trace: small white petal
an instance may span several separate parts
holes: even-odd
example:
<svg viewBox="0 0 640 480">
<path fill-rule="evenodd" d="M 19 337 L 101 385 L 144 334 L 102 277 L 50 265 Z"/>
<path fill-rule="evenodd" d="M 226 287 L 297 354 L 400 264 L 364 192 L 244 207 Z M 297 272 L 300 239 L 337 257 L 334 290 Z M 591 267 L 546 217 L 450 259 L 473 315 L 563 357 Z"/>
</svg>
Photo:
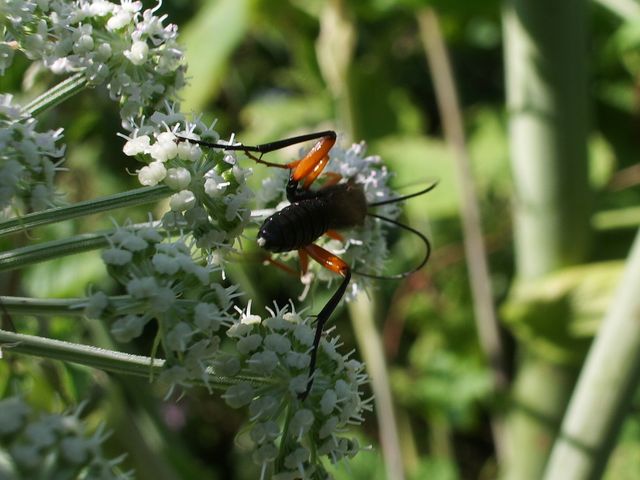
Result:
<svg viewBox="0 0 640 480">
<path fill-rule="evenodd" d="M 154 186 L 164 179 L 166 175 L 166 169 L 163 164 L 163 163 L 159 161 L 155 161 L 146 166 L 141 168 L 138 172 L 138 178 L 141 184 L 147 186 Z"/>
<path fill-rule="evenodd" d="M 141 135 L 143 136 L 136 137 L 126 142 L 123 148 L 123 151 L 126 155 L 131 156 L 147 152 L 150 144 L 150 137 L 146 135 Z"/>
<path fill-rule="evenodd" d="M 193 207 L 196 202 L 196 198 L 192 191 L 188 190 L 181 190 L 181 191 L 171 196 L 169 200 L 169 204 L 172 211 L 176 211 L 179 212 L 187 210 Z"/>
<path fill-rule="evenodd" d="M 171 168 L 167 170 L 167 175 L 165 179 L 165 183 L 171 188 L 175 190 L 181 190 L 186 189 L 189 185 L 191 181 L 191 175 L 188 169 L 181 167 L 176 168 Z"/>
</svg>

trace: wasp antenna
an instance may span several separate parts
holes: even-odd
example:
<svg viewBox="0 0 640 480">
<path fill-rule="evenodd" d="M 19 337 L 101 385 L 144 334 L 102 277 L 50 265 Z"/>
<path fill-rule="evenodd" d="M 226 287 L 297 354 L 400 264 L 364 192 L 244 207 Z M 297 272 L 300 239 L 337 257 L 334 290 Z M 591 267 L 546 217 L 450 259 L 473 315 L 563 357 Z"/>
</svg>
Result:
<svg viewBox="0 0 640 480">
<path fill-rule="evenodd" d="M 438 181 L 436 181 L 426 188 L 417 192 L 410 194 L 389 199 L 377 202 L 369 203 L 367 207 L 375 207 L 395 203 L 399 202 L 415 197 L 425 194 L 434 189 L 438 185 Z"/>
<path fill-rule="evenodd" d="M 421 262 L 417 266 L 412 269 L 399 274 L 391 275 L 377 275 L 359 271 L 353 269 L 353 273 L 365 277 L 377 279 L 402 279 L 421 269 L 429 260 L 431 253 L 431 244 L 425 235 L 419 231 L 409 226 L 387 217 L 371 213 L 367 213 L 367 215 L 385 221 L 412 233 L 421 239 L 425 246 L 425 254 Z M 429 189 L 433 188 L 432 185 Z M 416 194 L 412 194 L 414 197 Z"/>
</svg>

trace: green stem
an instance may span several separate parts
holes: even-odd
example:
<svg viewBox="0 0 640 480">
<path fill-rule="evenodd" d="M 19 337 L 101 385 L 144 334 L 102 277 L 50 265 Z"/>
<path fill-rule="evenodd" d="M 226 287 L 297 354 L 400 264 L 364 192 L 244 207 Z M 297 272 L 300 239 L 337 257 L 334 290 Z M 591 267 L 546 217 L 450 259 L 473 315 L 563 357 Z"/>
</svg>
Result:
<svg viewBox="0 0 640 480">
<path fill-rule="evenodd" d="M 120 373 L 148 377 L 151 369 L 158 374 L 164 365 L 164 360 L 129 354 L 101 348 L 31 335 L 26 335 L 0 330 L 0 340 L 5 354 L 12 352 L 71 362 L 116 373 Z"/>
<path fill-rule="evenodd" d="M 84 89 L 88 86 L 88 81 L 83 73 L 76 73 L 65 80 L 59 83 L 36 98 L 24 107 L 24 110 L 32 116 L 35 116 L 48 110 L 58 105 L 77 93 Z"/>
<path fill-rule="evenodd" d="M 588 184 L 586 139 L 588 133 L 586 16 L 587 4 L 581 0 L 509 0 L 505 5 L 503 17 L 509 130 L 514 188 L 514 225 L 517 274 L 522 281 L 534 279 L 565 266 L 583 262 L 589 252 L 591 200 Z M 541 478 L 553 439 L 567 404 L 576 373 L 571 369 L 526 351 L 528 346 L 522 343 L 521 362 L 514 387 L 512 405 L 507 422 L 506 461 L 502 472 L 505 479 L 529 480 Z M 556 322 L 569 322 L 569 318 L 556 318 Z"/>
<path fill-rule="evenodd" d="M 23 315 L 54 316 L 84 316 L 83 309 L 76 306 L 87 299 L 80 298 L 62 299 L 37 299 L 25 297 L 20 297 L 0 296 L 0 304 L 3 308 L 3 311 L 10 314 Z"/>
<path fill-rule="evenodd" d="M 65 256 L 107 247 L 109 244 L 107 239 L 108 235 L 111 231 L 107 231 L 100 233 L 79 235 L 66 239 L 40 243 L 41 244 L 31 245 L 0 253 L 0 272 L 22 268 L 29 265 Z"/>
<path fill-rule="evenodd" d="M 589 353 L 570 403 L 546 469 L 545 480 L 588 480 L 601 478 L 617 436 L 629 409 L 640 380 L 640 282 L 640 231 L 638 231 L 622 277 L 615 295 Z"/>
<path fill-rule="evenodd" d="M 0 296 L 0 304 L 5 312 L 10 314 L 19 315 L 60 316 L 83 316 L 84 312 L 81 305 L 88 303 L 88 298 L 52 299 L 38 299 L 26 297 Z M 140 314 L 146 312 L 147 304 L 143 301 L 135 299 L 128 295 L 108 296 L 108 302 L 110 306 L 110 311 L 116 312 L 117 315 L 134 314 Z M 176 307 L 189 307 L 193 308 L 198 302 L 191 299 L 180 299 L 176 300 Z"/>
<path fill-rule="evenodd" d="M 380 439 L 385 462 L 387 478 L 400 480 L 406 478 L 400 444 L 400 439 L 397 422 L 394 411 L 391 387 L 381 339 L 375 325 L 374 314 L 374 306 L 371 300 L 361 293 L 356 299 L 348 304 L 349 311 L 359 347 L 370 377 L 371 385 L 375 400 L 376 412 L 380 432 Z"/>
<path fill-rule="evenodd" d="M 640 6 L 633 0 L 595 0 L 595 3 L 598 3 L 602 6 L 626 21 L 637 21 L 640 17 Z"/>
<path fill-rule="evenodd" d="M 149 378 L 152 373 L 154 377 L 161 372 L 165 364 L 165 360 L 115 351 L 96 347 L 31 335 L 26 335 L 0 330 L 0 357 L 4 354 L 17 353 L 70 362 L 114 373 L 126 374 Z M 266 383 L 259 378 L 243 376 L 227 377 L 216 376 L 211 369 L 207 384 L 215 388 L 224 388 L 241 382 Z M 199 385 L 205 385 L 204 381 L 193 381 Z"/>
<path fill-rule="evenodd" d="M 72 205 L 57 207 L 34 213 L 0 223 L 0 236 L 6 235 L 33 228 L 105 211 L 151 203 L 168 196 L 173 192 L 166 185 L 151 187 L 145 187 L 99 198 L 76 203 Z"/>
</svg>

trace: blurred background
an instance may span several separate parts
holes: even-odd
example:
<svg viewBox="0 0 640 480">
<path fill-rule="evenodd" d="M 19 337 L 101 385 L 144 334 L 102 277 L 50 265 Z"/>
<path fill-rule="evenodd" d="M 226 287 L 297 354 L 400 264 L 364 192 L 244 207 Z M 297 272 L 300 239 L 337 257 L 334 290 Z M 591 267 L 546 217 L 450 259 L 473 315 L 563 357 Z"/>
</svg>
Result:
<svg viewBox="0 0 640 480">
<path fill-rule="evenodd" d="M 401 281 L 377 281 L 365 299 L 339 309 L 333 318 L 345 346 L 372 366 L 377 404 L 359 431 L 362 443 L 373 448 L 334 470 L 336 478 L 489 479 L 500 476 L 515 479 L 541 478 L 542 468 L 589 345 L 620 278 L 626 256 L 640 221 L 640 94 L 640 7 L 632 0 L 566 1 L 526 1 L 316 0 L 264 1 L 256 0 L 165 0 L 160 11 L 178 24 L 189 67 L 190 85 L 183 93 L 183 111 L 201 113 L 225 139 L 234 134 L 243 143 L 254 144 L 325 129 L 337 129 L 343 144 L 365 140 L 368 154 L 377 155 L 396 173 L 394 185 L 407 194 L 429 181 L 439 180 L 436 190 L 406 203 L 402 221 L 428 235 L 434 248 L 427 267 Z M 0 393 L 19 386 L 36 405 L 53 410 L 89 398 L 91 422 L 105 421 L 112 431 L 112 452 L 130 451 L 127 463 L 143 479 L 257 478 L 257 472 L 236 437 L 244 416 L 202 389 L 191 389 L 177 402 L 141 381 L 59 363 L 14 357 L 0 366 Z M 68 154 L 61 187 L 71 202 L 136 187 L 135 161 L 122 155 L 118 112 L 102 90 L 87 91 L 42 120 L 48 128 L 64 127 Z M 84 296 L 87 283 L 110 287 L 97 251 L 19 271 L 4 281 L 9 294 L 42 297 Z M 255 311 L 275 301 L 283 303 L 301 293 L 300 283 L 277 269 L 263 267 L 250 256 L 230 273 L 252 297 Z M 612 448 L 605 478 L 640 478 L 640 419 L 637 400 Z M 62 318 L 44 324 L 35 319 L 20 319 L 19 330 L 106 346 L 110 344 L 106 327 Z M 112 226 L 111 219 L 145 221 L 146 212 L 128 210 L 42 230 L 39 241 Z M 420 259 L 421 243 L 402 233 L 392 233 L 388 272 L 406 271 Z M 22 64 L 0 79 L 1 91 L 17 92 L 53 83 L 51 76 L 30 77 L 26 58 L 15 59 Z M 154 334 L 150 331 L 146 342 L 127 347 L 134 353 L 148 354 Z M 331 292 L 316 287 L 311 306 L 322 305 Z M 290 162 L 297 149 L 275 153 L 273 158 Z M 255 186 L 268 171 L 255 167 Z M 454 85 L 459 99 L 446 93 Z M 449 63 L 456 83 L 447 75 Z M 384 359 L 388 368 L 374 365 Z"/>
</svg>

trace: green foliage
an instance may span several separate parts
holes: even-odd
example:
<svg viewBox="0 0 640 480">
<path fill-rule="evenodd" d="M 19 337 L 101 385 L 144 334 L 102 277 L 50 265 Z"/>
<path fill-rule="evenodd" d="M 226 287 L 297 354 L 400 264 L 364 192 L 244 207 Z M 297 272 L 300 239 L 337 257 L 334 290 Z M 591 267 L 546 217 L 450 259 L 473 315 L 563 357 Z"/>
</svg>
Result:
<svg viewBox="0 0 640 480">
<path fill-rule="evenodd" d="M 640 25 L 596 10 L 591 27 L 593 136 L 589 146 L 591 186 L 597 193 L 594 223 L 599 230 L 592 258 L 612 260 L 567 269 L 529 283 L 514 282 L 510 224 L 512 185 L 507 139 L 499 2 L 425 0 L 341 2 L 356 38 L 345 86 L 346 100 L 336 98 L 319 65 L 317 42 L 322 14 L 336 2 L 295 0 L 283 2 L 221 0 L 196 2 L 164 2 L 162 9 L 182 20 L 180 40 L 188 55 L 190 84 L 182 93 L 185 108 L 201 112 L 207 120 L 218 119 L 217 130 L 227 139 L 233 132 L 242 143 L 252 144 L 348 124 L 344 112 L 351 114 L 352 130 L 342 132 L 342 142 L 366 140 L 370 155 L 379 155 L 396 176 L 394 184 L 407 194 L 437 180 L 439 186 L 427 196 L 409 200 L 403 208 L 407 224 L 427 233 L 435 248 L 428 268 L 404 281 L 378 281 L 371 294 L 381 306 L 382 327 L 397 334 L 395 354 L 389 354 L 394 398 L 413 431 L 401 431 L 414 442 L 415 456 L 408 478 L 478 478 L 494 456 L 488 418 L 501 407 L 491 388 L 491 372 L 477 341 L 460 225 L 460 195 L 450 149 L 446 144 L 415 19 L 420 10 L 431 5 L 439 12 L 456 73 L 490 257 L 494 296 L 502 319 L 517 346 L 529 348 L 557 362 L 580 366 L 620 276 L 631 228 L 638 228 L 640 193 L 632 170 L 616 178 L 621 169 L 637 166 L 638 92 Z M 88 398 L 95 419 L 122 419 L 114 427 L 113 444 L 132 442 L 128 467 L 148 463 L 152 478 L 255 478 L 256 473 L 234 441 L 240 418 L 204 393 L 191 394 L 168 413 L 157 397 L 142 394 L 136 382 L 109 383 L 104 375 L 56 362 L 0 362 L 0 394 L 23 390 L 36 405 L 49 409 Z M 60 122 L 71 147 L 67 155 L 68 172 L 61 180 L 70 200 L 80 200 L 130 188 L 134 180 L 124 172 L 137 168 L 119 152 L 122 144 L 114 140 L 120 119 L 102 90 L 89 90 L 42 121 L 50 128 Z M 42 264 L 1 280 L 4 291 L 13 294 L 66 297 L 83 295 L 86 285 L 105 284 L 96 255 L 86 254 Z M 301 293 L 297 280 L 276 269 L 264 270 L 250 253 L 226 272 L 249 293 L 256 307 Z M 348 468 L 337 466 L 332 471 L 336 478 L 385 479 L 378 433 L 373 415 L 359 432 L 362 444 L 372 444 L 373 451 L 361 453 Z M 108 347 L 110 340 L 103 329 L 74 320 L 58 319 L 46 324 L 32 318 L 15 321 L 21 333 L 48 331 L 52 337 L 79 340 Z M 631 478 L 640 468 L 638 418 L 628 420 L 606 478 Z M 31 91 L 42 91 L 54 81 L 49 75 L 28 70 L 25 58 L 16 59 L 19 67 L 0 77 L 1 91 L 20 93 L 25 81 L 33 83 Z M 409 270 L 420 254 L 415 239 L 398 234 L 387 265 L 389 273 Z M 37 231 L 39 241 L 112 226 L 110 218 L 104 216 Z M 445 423 L 451 456 L 442 458 L 428 437 L 432 424 Z M 150 331 L 129 349 L 133 353 L 147 352 L 156 332 Z M 145 210 L 113 213 L 118 223 L 127 217 L 144 222 Z M 308 305 L 321 306 L 328 293 L 316 287 Z M 296 146 L 272 157 L 287 162 L 297 157 Z M 269 169 L 256 166 L 251 185 L 256 186 Z M 158 456 L 173 469 L 163 473 L 153 472 Z M 618 191 L 611 186 L 616 179 L 628 185 Z M 348 336 L 345 351 L 355 347 Z M 345 320 L 338 327 L 348 331 Z M 242 243 L 251 244 L 253 234 Z"/>
<path fill-rule="evenodd" d="M 515 285 L 509 297 L 502 307 L 503 318 L 520 340 L 531 349 L 555 362 L 579 365 L 583 359 L 600 322 L 610 304 L 613 291 L 617 285 L 624 265 L 620 262 L 606 262 L 570 267 L 536 280 Z"/>
</svg>

